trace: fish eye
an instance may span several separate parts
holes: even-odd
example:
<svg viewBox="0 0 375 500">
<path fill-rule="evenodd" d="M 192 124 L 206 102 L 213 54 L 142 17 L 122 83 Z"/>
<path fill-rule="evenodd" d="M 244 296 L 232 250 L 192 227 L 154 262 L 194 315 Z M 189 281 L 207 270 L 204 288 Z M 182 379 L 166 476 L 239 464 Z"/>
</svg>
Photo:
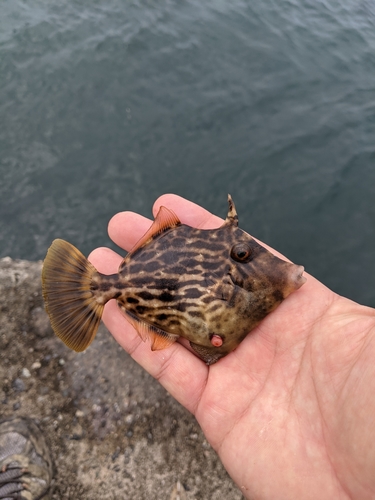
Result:
<svg viewBox="0 0 375 500">
<path fill-rule="evenodd" d="M 248 244 L 244 243 L 238 243 L 232 247 L 230 255 L 233 260 L 243 263 L 246 263 L 250 261 L 253 257 L 251 248 Z"/>
</svg>

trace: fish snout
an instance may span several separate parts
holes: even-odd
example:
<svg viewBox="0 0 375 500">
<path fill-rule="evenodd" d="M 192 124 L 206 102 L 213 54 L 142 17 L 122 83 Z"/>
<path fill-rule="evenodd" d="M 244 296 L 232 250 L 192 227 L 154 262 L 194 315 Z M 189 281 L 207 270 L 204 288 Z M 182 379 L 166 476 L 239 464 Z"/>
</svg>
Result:
<svg viewBox="0 0 375 500">
<path fill-rule="evenodd" d="M 284 290 L 284 299 L 291 293 L 299 289 L 306 281 L 306 277 L 303 276 L 304 271 L 304 267 L 298 265 L 292 264 L 288 271 L 288 277 L 287 284 Z"/>
</svg>

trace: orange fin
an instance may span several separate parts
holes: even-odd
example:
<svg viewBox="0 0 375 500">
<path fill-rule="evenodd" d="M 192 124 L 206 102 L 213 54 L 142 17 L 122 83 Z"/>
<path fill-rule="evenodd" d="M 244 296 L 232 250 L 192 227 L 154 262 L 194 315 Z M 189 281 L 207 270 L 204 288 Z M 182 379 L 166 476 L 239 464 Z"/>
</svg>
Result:
<svg viewBox="0 0 375 500">
<path fill-rule="evenodd" d="M 153 334 L 153 339 L 151 336 L 152 346 L 151 344 L 151 349 L 152 351 L 165 349 L 166 348 L 170 346 L 177 340 L 178 336 L 179 335 L 176 335 L 170 334 L 161 330 L 159 330 L 160 333 L 152 332 Z"/>
<path fill-rule="evenodd" d="M 177 216 L 170 210 L 163 206 L 161 206 L 155 219 L 151 226 L 147 231 L 134 246 L 129 253 L 132 253 L 142 247 L 158 235 L 165 231 L 169 229 L 177 226 L 181 224 L 181 223 Z"/>
<path fill-rule="evenodd" d="M 133 247 L 122 262 L 119 269 L 119 273 L 123 269 L 126 263 L 134 252 L 144 246 L 151 241 L 158 235 L 171 228 L 176 227 L 181 224 L 181 222 L 175 213 L 167 208 L 163 206 L 161 206 L 155 219 L 150 227 L 142 237 L 138 241 Z"/>
<path fill-rule="evenodd" d="M 151 342 L 151 349 L 152 351 L 165 349 L 171 345 L 176 341 L 179 336 L 177 335 L 168 333 L 152 325 L 150 325 L 139 319 L 134 316 L 127 311 L 126 312 L 126 316 L 131 325 L 136 329 L 143 342 L 145 342 L 148 338 Z"/>
<path fill-rule="evenodd" d="M 43 264 L 42 277 L 42 287 L 46 310 L 50 318 L 52 327 L 56 335 L 61 338 L 66 345 L 77 352 L 84 351 L 95 337 L 100 322 L 104 307 L 104 302 L 99 304 L 91 288 L 98 275 L 96 269 L 72 244 L 58 238 L 52 244 L 48 251 Z"/>
<path fill-rule="evenodd" d="M 120 306 L 121 310 L 126 313 L 126 318 L 133 327 L 134 327 L 144 343 L 149 337 L 149 330 L 147 327 L 148 325 L 142 321 L 138 320 L 134 316 L 127 312 L 125 308 L 121 307 L 121 304 Z"/>
</svg>

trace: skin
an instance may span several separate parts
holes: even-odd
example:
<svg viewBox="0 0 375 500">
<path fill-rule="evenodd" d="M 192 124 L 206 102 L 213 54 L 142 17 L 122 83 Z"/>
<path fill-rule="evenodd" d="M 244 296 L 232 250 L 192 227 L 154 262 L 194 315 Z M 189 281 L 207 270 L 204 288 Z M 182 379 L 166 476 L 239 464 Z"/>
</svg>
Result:
<svg viewBox="0 0 375 500">
<path fill-rule="evenodd" d="M 106 305 L 103 320 L 121 346 L 195 416 L 210 443 L 217 452 L 225 467 L 247 499 L 266 499 L 374 499 L 375 493 L 375 310 L 355 303 L 334 293 L 305 272 L 307 283 L 289 297 L 272 313 L 231 353 L 209 368 L 180 342 L 164 350 L 152 352 L 149 344 L 143 342 L 118 309 L 113 299 Z M 162 204 L 172 209 L 183 223 L 204 229 L 219 227 L 223 221 L 197 205 L 175 195 L 165 195 L 156 200 L 153 210 L 154 216 Z M 150 226 L 151 221 L 132 212 L 116 214 L 109 224 L 109 235 L 117 245 L 128 251 Z M 110 274 L 116 272 L 122 258 L 108 248 L 98 248 L 88 257 L 100 272 Z"/>
</svg>

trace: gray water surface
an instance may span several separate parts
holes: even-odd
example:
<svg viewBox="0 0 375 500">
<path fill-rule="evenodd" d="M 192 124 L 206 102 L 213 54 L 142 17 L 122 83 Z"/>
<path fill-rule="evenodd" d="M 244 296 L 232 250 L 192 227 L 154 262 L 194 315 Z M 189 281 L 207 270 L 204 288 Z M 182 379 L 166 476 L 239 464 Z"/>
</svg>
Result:
<svg viewBox="0 0 375 500">
<path fill-rule="evenodd" d="M 110 245 L 106 230 L 108 220 L 118 211 L 134 210 L 150 217 L 152 204 L 161 193 L 174 192 L 203 205 L 224 218 L 227 211 L 226 193 L 231 193 L 237 205 L 241 227 L 288 256 L 337 292 L 375 307 L 375 3 L 359 0 L 235 1 L 112 0 L 40 1 L 2 0 L 0 24 L 0 256 L 41 260 L 55 237 L 66 238 L 87 254 L 96 246 Z"/>
</svg>

